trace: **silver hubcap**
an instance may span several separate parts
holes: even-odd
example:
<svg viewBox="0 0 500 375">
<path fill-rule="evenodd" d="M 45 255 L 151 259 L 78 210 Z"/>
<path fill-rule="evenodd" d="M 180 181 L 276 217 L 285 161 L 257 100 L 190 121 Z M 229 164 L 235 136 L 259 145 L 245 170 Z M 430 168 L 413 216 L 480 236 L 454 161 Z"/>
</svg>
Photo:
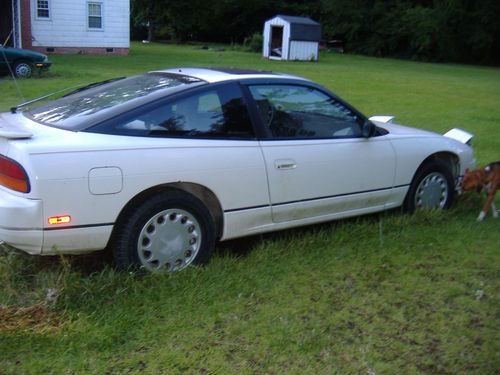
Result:
<svg viewBox="0 0 500 375">
<path fill-rule="evenodd" d="M 29 77 L 31 74 L 31 69 L 29 65 L 24 63 L 21 64 L 20 64 L 16 67 L 16 71 L 15 72 L 17 76 L 22 77 Z"/>
<path fill-rule="evenodd" d="M 151 271 L 162 268 L 169 272 L 178 271 L 188 266 L 195 258 L 200 248 L 202 238 L 200 224 L 192 214 L 186 211 L 179 209 L 169 209 L 160 212 L 151 218 L 144 226 L 139 234 L 138 243 L 138 254 L 142 266 Z"/>
<path fill-rule="evenodd" d="M 444 208 L 449 193 L 446 178 L 441 174 L 437 172 L 433 172 L 425 177 L 420 183 L 416 191 L 415 200 L 415 208 Z"/>
</svg>

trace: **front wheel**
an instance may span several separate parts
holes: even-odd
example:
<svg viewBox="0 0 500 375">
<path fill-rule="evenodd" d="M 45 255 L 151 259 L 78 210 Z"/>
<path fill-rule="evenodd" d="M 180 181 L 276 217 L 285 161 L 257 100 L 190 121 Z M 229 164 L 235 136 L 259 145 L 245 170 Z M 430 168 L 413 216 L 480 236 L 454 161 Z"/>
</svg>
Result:
<svg viewBox="0 0 500 375">
<path fill-rule="evenodd" d="M 412 182 L 404 203 L 404 209 L 409 212 L 412 212 L 419 209 L 446 209 L 451 206 L 454 196 L 454 184 L 452 175 L 447 164 L 439 160 L 433 160 L 424 165 L 416 174 Z"/>
<path fill-rule="evenodd" d="M 203 203 L 195 197 L 180 191 L 169 191 L 151 197 L 138 206 L 132 213 L 117 229 L 117 233 L 113 243 L 113 251 L 116 265 L 123 269 L 144 269 L 148 271 L 162 270 L 166 272 L 174 272 L 182 270 L 191 264 L 202 264 L 208 261 L 214 248 L 215 238 L 214 222 L 210 213 Z"/>
<path fill-rule="evenodd" d="M 32 65 L 29 62 L 25 61 L 19 61 L 14 64 L 13 69 L 16 76 L 16 77 L 21 78 L 28 78 L 32 75 L 33 69 Z"/>
</svg>

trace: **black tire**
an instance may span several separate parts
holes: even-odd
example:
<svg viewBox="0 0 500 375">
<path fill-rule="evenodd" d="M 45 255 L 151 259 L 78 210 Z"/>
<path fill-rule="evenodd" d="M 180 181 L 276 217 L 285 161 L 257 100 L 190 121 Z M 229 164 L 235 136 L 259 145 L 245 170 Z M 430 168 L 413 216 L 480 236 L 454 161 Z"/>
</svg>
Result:
<svg viewBox="0 0 500 375">
<path fill-rule="evenodd" d="M 30 62 L 22 60 L 14 63 L 13 67 L 13 71 L 17 78 L 30 78 L 33 72 L 33 66 Z"/>
<path fill-rule="evenodd" d="M 413 179 L 403 205 L 403 209 L 408 212 L 413 212 L 417 209 L 448 209 L 451 205 L 453 201 L 455 193 L 453 176 L 446 162 L 438 159 L 429 161 L 418 170 Z"/>
<path fill-rule="evenodd" d="M 116 229 L 112 244 L 113 254 L 118 268 L 135 270 L 144 269 L 148 271 L 163 270 L 167 272 L 174 272 L 182 270 L 191 264 L 203 264 L 208 262 L 214 249 L 215 239 L 215 227 L 213 218 L 206 206 L 197 198 L 181 191 L 172 190 L 152 196 L 135 208 Z"/>
</svg>

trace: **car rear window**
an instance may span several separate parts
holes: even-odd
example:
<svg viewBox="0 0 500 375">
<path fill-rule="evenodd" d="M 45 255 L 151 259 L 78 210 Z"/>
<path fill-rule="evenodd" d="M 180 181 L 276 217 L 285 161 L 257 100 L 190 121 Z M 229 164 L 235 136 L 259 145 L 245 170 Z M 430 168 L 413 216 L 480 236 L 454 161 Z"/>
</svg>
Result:
<svg viewBox="0 0 500 375">
<path fill-rule="evenodd" d="M 144 101 L 140 99 L 154 100 L 156 96 L 163 96 L 173 91 L 179 91 L 184 86 L 204 82 L 196 78 L 186 76 L 163 73 L 149 73 L 117 80 L 108 83 L 100 84 L 90 88 L 81 90 L 24 112 L 26 116 L 37 122 L 58 127 L 78 130 L 95 123 L 96 118 L 102 118 L 103 112 L 108 112 L 113 108 L 120 108 L 120 112 L 125 111 L 129 108 L 133 108 Z"/>
<path fill-rule="evenodd" d="M 232 82 L 216 85 L 193 90 L 188 93 L 156 102 L 142 107 L 111 119 L 86 130 L 87 132 L 118 135 L 149 137 L 213 138 L 224 139 L 228 138 L 235 139 L 251 139 L 255 137 L 248 111 L 239 84 Z"/>
</svg>

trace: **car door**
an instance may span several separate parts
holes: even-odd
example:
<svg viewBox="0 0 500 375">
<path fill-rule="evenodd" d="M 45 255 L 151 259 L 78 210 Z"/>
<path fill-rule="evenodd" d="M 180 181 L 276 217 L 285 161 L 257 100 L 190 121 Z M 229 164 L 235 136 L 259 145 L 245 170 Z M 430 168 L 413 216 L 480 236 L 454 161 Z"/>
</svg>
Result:
<svg viewBox="0 0 500 375">
<path fill-rule="evenodd" d="M 316 87 L 298 84 L 267 84 L 247 86 L 254 101 L 265 135 L 261 142 L 261 146 L 266 165 L 273 221 L 278 222 L 339 215 L 371 212 L 383 209 L 393 187 L 395 168 L 395 156 L 394 151 L 387 137 L 380 133 L 368 138 L 362 136 L 362 126 L 366 119 L 342 102 Z"/>
</svg>

